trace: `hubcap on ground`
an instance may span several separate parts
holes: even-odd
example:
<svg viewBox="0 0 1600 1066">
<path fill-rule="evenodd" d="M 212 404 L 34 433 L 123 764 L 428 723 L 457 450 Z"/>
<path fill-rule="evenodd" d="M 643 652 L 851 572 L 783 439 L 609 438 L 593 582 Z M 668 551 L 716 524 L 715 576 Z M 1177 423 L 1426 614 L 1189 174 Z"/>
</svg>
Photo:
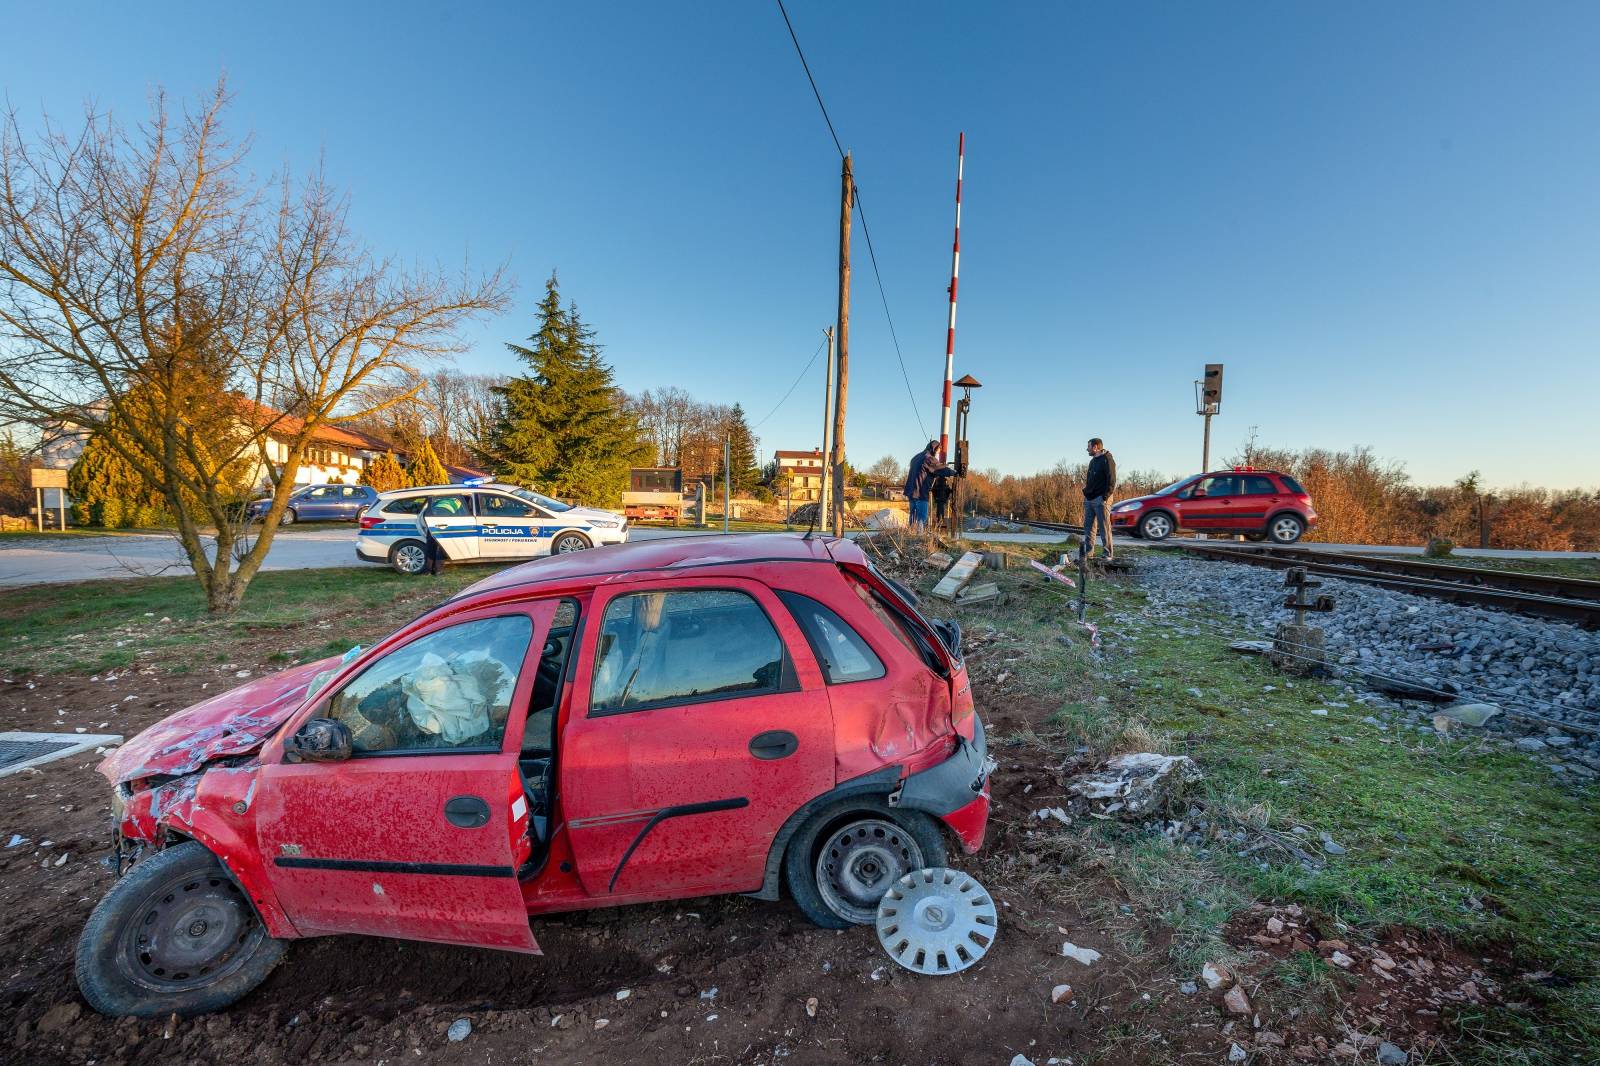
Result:
<svg viewBox="0 0 1600 1066">
<path fill-rule="evenodd" d="M 884 896 L 877 910 L 876 927 L 880 943 L 898 964 L 919 974 L 957 973 L 976 963 L 992 946 L 998 927 L 996 908 L 990 895 L 971 877 L 946 867 L 915 870 L 896 881 Z"/>
<path fill-rule="evenodd" d="M 266 933 L 231 882 L 221 876 L 191 875 L 168 883 L 149 897 L 123 935 L 123 962 L 131 974 L 143 984 L 167 991 L 178 991 L 202 987 L 229 974 L 250 957 Z"/>
<path fill-rule="evenodd" d="M 407 573 L 419 573 L 426 567 L 426 556 L 422 548 L 412 545 L 408 545 L 396 550 L 396 561 L 400 569 Z"/>
<path fill-rule="evenodd" d="M 568 536 L 560 539 L 557 544 L 557 554 L 566 554 L 583 550 L 588 546 L 582 538 L 574 536 Z"/>
<path fill-rule="evenodd" d="M 869 924 L 875 919 L 879 902 L 896 880 L 921 867 L 923 859 L 919 847 L 903 828 L 887 820 L 872 819 L 849 823 L 827 839 L 817 861 L 816 880 L 819 891 L 830 910 L 841 917 L 858 924 Z"/>
</svg>

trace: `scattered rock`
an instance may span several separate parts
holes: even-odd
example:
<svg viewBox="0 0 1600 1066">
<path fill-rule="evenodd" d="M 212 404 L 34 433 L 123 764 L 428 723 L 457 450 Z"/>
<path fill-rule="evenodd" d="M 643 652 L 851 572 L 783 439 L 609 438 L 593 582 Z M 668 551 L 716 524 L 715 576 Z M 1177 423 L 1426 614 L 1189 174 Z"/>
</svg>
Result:
<svg viewBox="0 0 1600 1066">
<path fill-rule="evenodd" d="M 464 1041 L 470 1034 L 472 1030 L 472 1022 L 466 1018 L 460 1018 L 450 1024 L 446 1034 L 449 1041 L 454 1042 Z"/>
<path fill-rule="evenodd" d="M 1053 987 L 1051 994 L 1051 1003 L 1056 1004 L 1069 1001 L 1072 997 L 1073 991 L 1071 984 L 1059 984 Z"/>
<path fill-rule="evenodd" d="M 1070 942 L 1064 942 L 1061 951 L 1062 955 L 1071 958 L 1085 966 L 1091 965 L 1101 958 L 1101 953 L 1091 948 L 1079 947 Z"/>
<path fill-rule="evenodd" d="M 75 1002 L 69 1002 L 56 1005 L 46 1012 L 37 1023 L 37 1028 L 40 1033 L 52 1033 L 60 1031 L 75 1022 L 81 1015 L 81 1006 Z"/>
<path fill-rule="evenodd" d="M 1354 959 L 1350 956 L 1339 950 L 1334 950 L 1328 960 L 1333 964 L 1342 968 L 1348 969 L 1354 963 Z"/>
<path fill-rule="evenodd" d="M 1408 1053 L 1396 1045 L 1385 1041 L 1380 1043 L 1376 1056 L 1377 1062 L 1385 1066 L 1405 1066 L 1409 1058 Z"/>
<path fill-rule="evenodd" d="M 1228 1061 L 1233 1062 L 1243 1062 L 1247 1057 L 1247 1051 L 1237 1043 L 1231 1043 L 1228 1054 Z"/>
<path fill-rule="evenodd" d="M 1542 740 L 1532 737 L 1521 737 L 1515 743 L 1515 747 L 1522 752 L 1534 753 L 1545 751 L 1547 747 L 1546 743 Z"/>
<path fill-rule="evenodd" d="M 1491 703 L 1461 703 L 1445 707 L 1436 712 L 1434 716 L 1436 726 L 1438 719 L 1443 718 L 1464 726 L 1480 728 L 1487 724 L 1490 719 L 1501 713 L 1501 707 Z"/>
<path fill-rule="evenodd" d="M 1233 985 L 1224 996 L 1224 1005 L 1231 1014 L 1246 1016 L 1252 1014 L 1252 1008 L 1249 1000 L 1241 985 Z"/>
<path fill-rule="evenodd" d="M 1014 1055 L 1008 1066 L 1035 1066 L 1034 1062 L 1023 1055 L 1019 1053 Z"/>
<path fill-rule="evenodd" d="M 594 1030 L 600 1030 L 608 1027 L 610 1023 L 609 1019 L 603 1018 L 599 1018 L 594 1021 L 593 1026 Z M 716 1017 L 713 1014 L 711 1018 Z"/>
<path fill-rule="evenodd" d="M 1233 976 L 1230 970 L 1225 966 L 1217 963 L 1207 962 L 1202 966 L 1201 977 L 1209 989 L 1216 990 L 1232 982 Z"/>
<path fill-rule="evenodd" d="M 819 1006 L 819 1002 L 817 997 L 814 996 L 807 999 L 805 1005 L 807 1017 L 816 1018 Z"/>
<path fill-rule="evenodd" d="M 1179 992 L 1184 995 L 1193 995 L 1197 993 L 1198 989 L 1196 982 L 1192 981 L 1184 981 L 1179 986 Z"/>
</svg>

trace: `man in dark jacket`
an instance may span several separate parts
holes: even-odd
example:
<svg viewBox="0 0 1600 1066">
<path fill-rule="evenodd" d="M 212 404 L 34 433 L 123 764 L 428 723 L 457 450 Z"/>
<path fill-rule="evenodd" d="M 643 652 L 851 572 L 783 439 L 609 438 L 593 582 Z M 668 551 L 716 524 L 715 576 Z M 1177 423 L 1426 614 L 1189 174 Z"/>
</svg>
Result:
<svg viewBox="0 0 1600 1066">
<path fill-rule="evenodd" d="M 1092 555 L 1096 524 L 1098 524 L 1107 562 L 1113 560 L 1113 547 L 1109 513 L 1112 495 L 1116 486 L 1116 468 L 1114 458 L 1104 447 L 1101 438 L 1091 438 L 1087 443 L 1087 451 L 1090 456 L 1083 493 L 1085 501 L 1084 534 L 1081 551 L 1086 558 Z"/>
<path fill-rule="evenodd" d="M 931 439 L 924 450 L 913 457 L 908 466 L 908 473 L 904 488 L 910 510 L 910 528 L 915 529 L 926 529 L 928 521 L 928 501 L 934 476 L 939 467 L 937 441 Z"/>
</svg>

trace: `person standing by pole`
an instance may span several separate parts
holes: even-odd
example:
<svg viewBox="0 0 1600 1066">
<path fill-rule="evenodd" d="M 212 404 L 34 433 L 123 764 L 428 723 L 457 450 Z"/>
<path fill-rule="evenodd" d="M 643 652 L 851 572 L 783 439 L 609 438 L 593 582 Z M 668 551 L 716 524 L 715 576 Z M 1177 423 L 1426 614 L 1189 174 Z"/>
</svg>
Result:
<svg viewBox="0 0 1600 1066">
<path fill-rule="evenodd" d="M 1113 455 L 1104 448 L 1102 440 L 1098 437 L 1087 440 L 1087 452 L 1090 457 L 1083 491 L 1084 501 L 1084 537 L 1080 551 L 1081 556 L 1086 559 L 1092 555 L 1096 525 L 1098 524 L 1105 551 L 1105 560 L 1109 562 L 1114 558 L 1111 526 L 1109 522 L 1109 510 L 1116 483 L 1116 467 Z"/>
<path fill-rule="evenodd" d="M 910 461 L 904 491 L 909 503 L 909 525 L 912 530 L 926 530 L 929 516 L 929 494 L 934 475 L 940 465 L 938 457 L 939 442 L 931 439 L 924 450 L 920 452 Z"/>
<path fill-rule="evenodd" d="M 933 505 L 932 528 L 942 533 L 950 533 L 954 531 L 950 506 L 956 475 L 955 469 L 947 463 L 939 466 L 933 472 L 930 491 Z"/>
</svg>

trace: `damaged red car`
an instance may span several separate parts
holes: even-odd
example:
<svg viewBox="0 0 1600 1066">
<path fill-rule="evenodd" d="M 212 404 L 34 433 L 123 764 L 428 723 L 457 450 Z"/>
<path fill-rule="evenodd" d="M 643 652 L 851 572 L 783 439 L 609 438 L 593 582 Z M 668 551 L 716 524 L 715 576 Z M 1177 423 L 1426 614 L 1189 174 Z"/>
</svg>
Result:
<svg viewBox="0 0 1600 1066">
<path fill-rule="evenodd" d="M 128 742 L 99 766 L 113 783 L 118 880 L 92 913 L 77 947 L 76 978 L 88 1004 L 108 1015 L 196 1014 L 229 1005 L 260 984 L 294 938 L 353 933 L 538 953 L 530 915 L 734 892 L 774 901 L 786 893 L 811 921 L 831 929 L 871 922 L 884 891 L 906 871 L 945 864 L 947 841 L 972 854 L 985 837 L 991 768 L 953 622 L 933 622 L 849 540 L 752 535 L 652 541 L 542 559 L 503 571 L 474 585 L 367 650 L 261 679 L 177 713 Z"/>
</svg>

